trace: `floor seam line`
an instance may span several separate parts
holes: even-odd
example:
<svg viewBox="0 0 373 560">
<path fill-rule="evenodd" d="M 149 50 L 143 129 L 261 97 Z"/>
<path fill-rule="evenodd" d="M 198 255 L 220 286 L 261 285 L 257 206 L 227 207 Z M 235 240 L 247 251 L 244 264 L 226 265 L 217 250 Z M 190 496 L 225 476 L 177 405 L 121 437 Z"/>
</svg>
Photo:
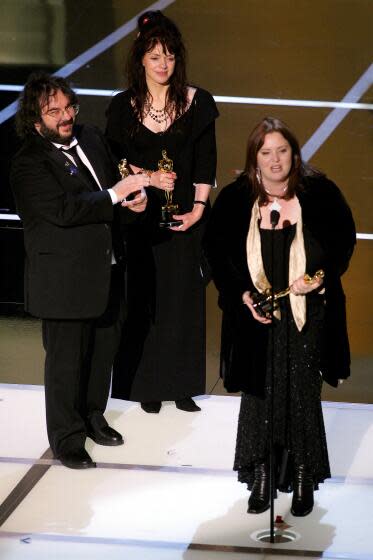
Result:
<svg viewBox="0 0 373 560">
<path fill-rule="evenodd" d="M 31 467 L 22 478 L 14 487 L 0 505 L 0 528 L 5 522 L 14 512 L 32 490 L 51 467 L 51 464 L 39 464 L 39 459 L 33 461 Z M 49 447 L 43 454 L 40 459 L 48 458 L 53 454 Z M 4 458 L 0 458 L 0 462 L 7 462 L 1 460 Z"/>
</svg>

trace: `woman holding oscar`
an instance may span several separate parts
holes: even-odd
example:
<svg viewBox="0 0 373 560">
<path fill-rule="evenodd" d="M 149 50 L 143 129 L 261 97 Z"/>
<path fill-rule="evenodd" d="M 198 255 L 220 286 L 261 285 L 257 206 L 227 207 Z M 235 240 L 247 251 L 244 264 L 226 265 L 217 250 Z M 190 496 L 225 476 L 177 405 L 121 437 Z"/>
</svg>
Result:
<svg viewBox="0 0 373 560">
<path fill-rule="evenodd" d="M 298 141 L 286 125 L 277 118 L 265 118 L 257 125 L 249 136 L 245 169 L 240 177 L 221 191 L 213 207 L 205 239 L 205 248 L 219 294 L 219 305 L 223 309 L 221 359 L 221 374 L 228 392 L 242 391 L 234 467 L 240 481 L 246 483 L 251 491 L 247 512 L 257 514 L 266 511 L 270 506 L 269 469 L 270 435 L 269 430 L 271 368 L 273 363 L 275 482 L 277 490 L 293 493 L 291 512 L 296 516 L 305 516 L 313 510 L 313 490 L 330 475 L 328 455 L 320 399 L 322 380 L 337 387 L 338 380 L 349 376 L 350 358 L 346 326 L 345 299 L 340 278 L 347 268 L 355 243 L 355 227 L 350 210 L 340 191 L 334 183 L 302 161 Z M 278 299 L 279 306 L 272 319 L 253 307 L 255 295 L 272 289 L 276 293 L 289 287 L 290 295 Z M 271 220 L 277 211 L 279 219 L 273 231 Z"/>
<path fill-rule="evenodd" d="M 123 339 L 114 368 L 112 396 L 139 402 L 145 412 L 158 413 L 164 400 L 176 401 L 177 408 L 187 411 L 200 410 L 191 397 L 205 393 L 205 281 L 201 264 L 201 240 L 209 207 L 208 199 L 211 186 L 215 183 L 216 163 L 215 122 L 218 114 L 213 98 L 207 91 L 189 86 L 186 81 L 185 50 L 180 32 L 174 23 L 159 11 L 143 13 L 138 22 L 139 30 L 128 57 L 127 66 L 127 90 L 114 97 L 108 109 L 107 136 L 117 160 L 125 157 L 134 174 L 144 169 L 150 178 L 148 219 L 132 229 L 127 242 L 128 260 L 128 316 L 123 332 Z M 163 211 L 167 201 L 175 206 L 170 213 Z"/>
</svg>

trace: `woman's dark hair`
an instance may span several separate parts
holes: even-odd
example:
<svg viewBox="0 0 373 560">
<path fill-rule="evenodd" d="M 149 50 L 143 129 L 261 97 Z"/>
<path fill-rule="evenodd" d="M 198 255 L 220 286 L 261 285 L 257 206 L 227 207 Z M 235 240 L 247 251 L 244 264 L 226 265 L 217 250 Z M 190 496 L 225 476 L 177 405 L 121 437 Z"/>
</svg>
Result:
<svg viewBox="0 0 373 560">
<path fill-rule="evenodd" d="M 292 154 L 292 163 L 289 175 L 288 188 L 284 198 L 289 199 L 293 196 L 297 189 L 301 188 L 302 180 L 304 177 L 321 176 L 322 173 L 308 164 L 302 161 L 301 153 L 299 143 L 297 139 L 286 124 L 278 118 L 270 117 L 266 117 L 257 124 L 249 136 L 247 145 L 246 160 L 244 173 L 247 177 L 253 189 L 253 195 L 255 198 L 259 197 L 259 203 L 262 204 L 268 202 L 268 196 L 261 181 L 257 178 L 257 155 L 264 143 L 266 134 L 275 132 L 279 132 L 288 142 L 291 148 Z"/>
<path fill-rule="evenodd" d="M 170 79 L 169 88 L 167 93 L 165 111 L 175 119 L 183 114 L 187 106 L 186 51 L 181 34 L 176 25 L 159 11 L 149 11 L 142 14 L 138 20 L 138 34 L 129 53 L 126 66 L 127 84 L 133 100 L 136 117 L 141 121 L 146 115 L 146 107 L 149 94 L 146 81 L 144 68 L 142 62 L 144 55 L 153 49 L 158 42 L 165 51 L 175 56 L 175 69 Z"/>
<path fill-rule="evenodd" d="M 48 103 L 49 98 L 54 95 L 59 90 L 68 97 L 71 104 L 78 104 L 78 97 L 64 78 L 52 76 L 44 72 L 34 72 L 29 77 L 26 83 L 23 91 L 18 100 L 18 108 L 15 120 L 17 133 L 22 139 L 32 134 L 36 134 L 34 124 L 40 122 L 41 118 L 41 108 Z"/>
</svg>

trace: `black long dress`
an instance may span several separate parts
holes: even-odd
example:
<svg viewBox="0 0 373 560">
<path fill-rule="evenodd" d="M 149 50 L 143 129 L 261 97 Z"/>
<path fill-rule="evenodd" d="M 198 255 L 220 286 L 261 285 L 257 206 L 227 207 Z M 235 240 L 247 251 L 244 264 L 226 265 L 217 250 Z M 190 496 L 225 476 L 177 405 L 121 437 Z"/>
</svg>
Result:
<svg viewBox="0 0 373 560">
<path fill-rule="evenodd" d="M 201 255 L 201 238 L 203 234 L 206 211 L 202 220 L 184 233 L 160 229 L 158 225 L 161 207 L 165 200 L 163 191 L 151 188 L 149 194 L 149 209 L 152 219 L 128 232 L 127 244 L 128 260 L 128 279 L 127 283 L 128 315 L 124 326 L 122 341 L 114 367 L 112 390 L 112 397 L 144 402 L 181 399 L 187 397 L 205 393 L 205 283 Z M 163 133 L 154 133 L 136 120 L 132 106 L 130 92 L 123 92 L 113 99 L 108 110 L 107 135 L 113 151 L 118 159 L 126 157 L 129 163 L 142 168 L 156 170 L 164 148 L 172 160 L 178 178 L 175 184 L 173 200 L 179 204 L 181 214 L 192 210 L 196 183 L 214 184 L 216 169 L 215 119 L 218 115 L 214 100 L 208 92 L 197 88 L 190 108 Z"/>
<path fill-rule="evenodd" d="M 274 320 L 274 440 L 276 455 L 276 485 L 279 490 L 286 492 L 292 491 L 292 469 L 294 465 L 305 465 L 313 477 L 315 488 L 321 482 L 330 477 L 330 472 L 326 440 L 320 398 L 322 379 L 320 372 L 320 350 L 322 343 L 324 315 L 323 296 L 312 292 L 307 296 L 307 322 L 301 333 L 297 330 L 287 298 L 281 303 L 281 320 Z M 267 369 L 265 399 L 243 393 L 239 417 L 234 469 L 238 471 L 238 479 L 251 489 L 254 478 L 254 464 L 268 460 L 269 446 L 269 391 L 268 382 L 272 348 L 270 336 L 267 358 Z M 295 225 L 274 231 L 274 285 L 276 291 L 284 289 L 288 284 L 289 250 L 295 231 Z M 271 247 L 271 230 L 260 229 L 263 263 L 268 280 L 272 286 Z M 320 258 L 320 249 L 305 230 L 305 245 L 312 248 L 307 255 L 307 260 L 312 271 L 312 258 L 317 262 Z"/>
</svg>

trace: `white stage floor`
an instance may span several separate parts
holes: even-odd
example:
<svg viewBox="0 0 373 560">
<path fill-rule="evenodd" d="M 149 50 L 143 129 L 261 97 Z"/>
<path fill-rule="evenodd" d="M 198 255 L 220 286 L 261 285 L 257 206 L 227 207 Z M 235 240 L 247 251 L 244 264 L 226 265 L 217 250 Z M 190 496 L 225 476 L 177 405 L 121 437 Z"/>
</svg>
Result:
<svg viewBox="0 0 373 560">
<path fill-rule="evenodd" d="M 291 496 L 280 494 L 275 503 L 276 514 L 281 515 L 298 537 L 292 543 L 269 545 L 255 541 L 255 533 L 269 526 L 269 513 L 256 516 L 246 514 L 248 493 L 244 485 L 238 483 L 232 470 L 239 397 L 203 396 L 198 399 L 202 412 L 193 414 L 180 411 L 171 403 L 164 405 L 159 415 L 146 415 L 137 404 L 112 399 L 109 403 L 107 417 L 111 425 L 125 435 L 125 446 L 111 448 L 96 445 L 88 439 L 86 446 L 99 468 L 85 471 L 74 471 L 43 455 L 48 447 L 44 419 L 44 396 L 43 387 L 0 385 L 0 481 L 0 560 L 72 560 L 105 558 L 109 560 L 145 560 L 276 559 L 286 558 L 373 559 L 372 527 L 373 513 L 373 405 L 324 402 L 324 413 L 333 478 L 319 488 L 313 513 L 304 519 L 293 518 L 290 513 Z"/>
</svg>

